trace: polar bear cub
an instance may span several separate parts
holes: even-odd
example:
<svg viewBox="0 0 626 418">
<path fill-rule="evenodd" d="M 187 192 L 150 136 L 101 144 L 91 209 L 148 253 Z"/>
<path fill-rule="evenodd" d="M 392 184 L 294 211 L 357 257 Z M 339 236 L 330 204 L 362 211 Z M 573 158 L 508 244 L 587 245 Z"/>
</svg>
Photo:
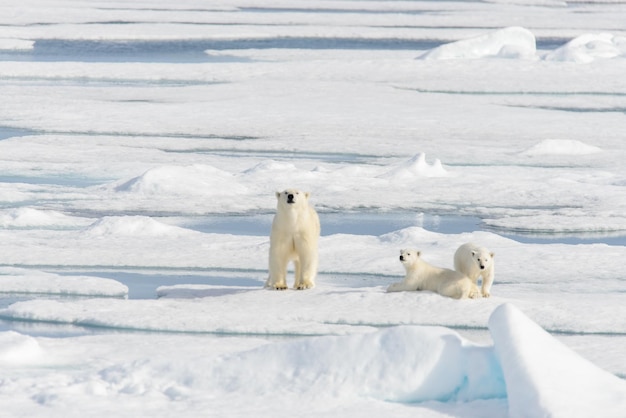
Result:
<svg viewBox="0 0 626 418">
<path fill-rule="evenodd" d="M 476 284 L 479 276 L 482 276 L 482 287 L 481 292 L 483 297 L 489 297 L 492 284 L 494 280 L 495 268 L 494 260 L 495 254 L 484 247 L 479 246 L 473 243 L 465 243 L 458 248 L 454 255 L 454 266 L 455 270 L 467 276 Z"/>
<path fill-rule="evenodd" d="M 436 292 L 441 295 L 457 299 L 466 298 L 474 298 L 478 296 L 478 288 L 468 277 L 463 274 L 453 270 L 434 266 L 428 263 L 421 258 L 421 252 L 413 249 L 404 249 L 400 251 L 400 260 L 404 266 L 406 271 L 406 276 L 402 282 L 394 283 L 389 286 L 387 292 L 423 290 Z"/>
<path fill-rule="evenodd" d="M 294 289 L 306 289 L 314 287 L 318 264 L 318 241 L 320 234 L 320 223 L 318 215 L 315 210 L 309 203 L 310 193 L 294 189 L 288 189 L 282 192 L 276 192 L 277 204 L 277 210 L 272 223 L 270 238 L 269 263 L 269 276 L 264 287 L 281 290 L 287 289 L 286 277 L 289 261 L 294 261 L 295 278 Z"/>
</svg>

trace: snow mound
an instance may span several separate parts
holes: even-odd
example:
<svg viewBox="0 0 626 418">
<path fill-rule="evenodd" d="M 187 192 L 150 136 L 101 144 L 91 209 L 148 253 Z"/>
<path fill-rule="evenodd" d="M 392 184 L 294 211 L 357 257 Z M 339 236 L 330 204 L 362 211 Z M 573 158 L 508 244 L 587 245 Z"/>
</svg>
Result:
<svg viewBox="0 0 626 418">
<path fill-rule="evenodd" d="M 502 375 L 491 348 L 475 345 L 463 339 L 454 331 L 440 327 L 417 327 L 401 326 L 367 334 L 333 337 L 329 336 L 309 338 L 292 342 L 271 344 L 226 358 L 212 374 L 221 378 L 214 383 L 219 387 L 226 387 L 231 391 L 261 394 L 271 388 L 285 388 L 290 392 L 300 393 L 304 392 L 325 393 L 335 396 L 362 396 L 397 402 L 417 402 L 435 400 L 442 402 L 483 398 L 505 397 L 505 388 Z"/>
<path fill-rule="evenodd" d="M 588 34 L 582 35 L 572 40 L 563 46 L 547 54 L 544 59 L 550 61 L 558 61 L 582 63 L 589 63 L 599 59 L 609 59 L 619 57 L 626 57 L 626 37 L 613 35 L 609 33 L 602 33 L 598 34 Z"/>
<path fill-rule="evenodd" d="M 234 175 L 230 173 L 211 166 L 201 165 L 193 165 L 191 166 L 163 166 L 151 169 L 139 176 L 131 179 L 115 187 L 117 192 L 130 192 L 144 195 L 157 196 L 165 195 L 220 196 L 229 196 L 241 194 L 246 192 L 246 188 L 238 183 Z"/>
<path fill-rule="evenodd" d="M 256 174 L 277 173 L 294 172 L 298 170 L 295 165 L 291 163 L 281 162 L 270 160 L 261 162 L 250 168 L 244 171 L 244 174 Z"/>
<path fill-rule="evenodd" d="M 82 224 L 79 218 L 72 217 L 65 215 L 60 212 L 49 210 L 40 210 L 32 208 L 22 207 L 23 208 L 12 209 L 0 211 L 0 226 L 6 228 L 18 228 L 41 227 L 70 227 Z"/>
<path fill-rule="evenodd" d="M 0 333 L 0 363 L 5 367 L 13 365 L 17 365 L 33 363 L 42 357 L 43 351 L 35 338 L 10 331 Z"/>
<path fill-rule="evenodd" d="M 105 217 L 95 222 L 85 230 L 85 234 L 92 237 L 113 236 L 122 236 L 126 237 L 133 236 L 143 236 L 152 237 L 169 236 L 174 237 L 194 234 L 194 232 L 180 227 L 164 224 L 146 216 L 112 216 L 110 217 Z"/>
<path fill-rule="evenodd" d="M 509 27 L 497 31 L 467 39 L 442 45 L 428 51 L 419 57 L 419 59 L 432 60 L 459 59 L 476 59 L 488 57 L 513 58 L 534 58 L 536 55 L 536 40 L 534 35 L 527 29 L 520 27 Z"/>
<path fill-rule="evenodd" d="M 543 155 L 587 155 L 602 152 L 601 148 L 595 146 L 589 145 L 577 140 L 564 140 L 550 139 L 548 140 L 544 140 L 534 146 L 523 152 L 524 155 L 534 156 Z"/>
<path fill-rule="evenodd" d="M 448 175 L 447 171 L 444 169 L 440 160 L 437 158 L 431 166 L 426 161 L 426 155 L 423 153 L 417 153 L 414 157 L 383 174 L 377 177 L 392 180 L 409 180 L 418 177 L 444 177 Z"/>
<path fill-rule="evenodd" d="M 26 293 L 83 296 L 120 297 L 126 297 L 128 294 L 128 287 L 121 283 L 112 279 L 84 276 L 63 276 L 51 273 L 14 268 L 2 268 L 0 271 L 0 293 Z"/>
<path fill-rule="evenodd" d="M 510 304 L 502 304 L 494 310 L 489 320 L 489 327 L 494 343 L 490 346 L 477 345 L 462 338 L 455 332 L 444 327 L 400 326 L 358 335 L 311 337 L 291 342 L 269 344 L 244 352 L 222 358 L 208 375 L 213 376 L 215 387 L 225 391 L 258 395 L 277 390 L 299 395 L 311 392 L 318 396 L 329 395 L 335 397 L 364 397 L 396 402 L 466 402 L 484 399 L 508 398 L 510 417 L 534 416 L 595 417 L 600 410 L 603 417 L 621 416 L 626 407 L 626 382 L 587 361 L 558 341 Z"/>
<path fill-rule="evenodd" d="M 510 416 L 515 417 L 547 416 L 560 417 L 588 417 L 600 415 L 604 417 L 622 417 L 626 408 L 626 382 L 594 365 L 574 352 L 550 335 L 511 304 L 504 304 L 495 309 L 490 318 L 489 325 L 497 356 L 501 364 L 506 382 Z"/>
</svg>

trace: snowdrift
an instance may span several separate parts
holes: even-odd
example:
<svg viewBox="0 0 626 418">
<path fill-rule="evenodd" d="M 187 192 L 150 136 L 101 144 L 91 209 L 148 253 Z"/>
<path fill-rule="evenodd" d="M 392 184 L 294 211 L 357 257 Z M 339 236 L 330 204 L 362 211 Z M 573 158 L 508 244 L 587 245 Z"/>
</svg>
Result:
<svg viewBox="0 0 626 418">
<path fill-rule="evenodd" d="M 17 332 L 10 331 L 8 332 L 0 333 L 0 365 L 16 365 L 37 363 L 43 357 L 43 351 L 35 338 L 17 333 Z"/>
<path fill-rule="evenodd" d="M 520 27 L 509 27 L 482 35 L 445 44 L 427 51 L 417 59 L 428 60 L 471 59 L 495 58 L 538 59 L 535 35 L 527 29 Z M 609 59 L 626 57 L 626 37 L 607 33 L 585 34 L 575 38 L 564 45 L 542 56 L 547 61 L 589 63 L 599 59 Z"/>
<path fill-rule="evenodd" d="M 175 237 L 186 236 L 195 234 L 195 232 L 180 227 L 168 225 L 157 221 L 147 216 L 107 216 L 98 220 L 83 231 L 87 236 L 94 237 L 119 236 L 134 237 L 159 237 L 168 236 Z"/>
<path fill-rule="evenodd" d="M 577 417 L 596 416 L 600 411 L 603 417 L 622 416 L 626 406 L 626 382 L 598 368 L 559 342 L 512 305 L 504 304 L 496 308 L 489 319 L 489 328 L 494 342 L 493 346 L 480 346 L 465 340 L 452 330 L 439 327 L 396 327 L 362 335 L 313 337 L 292 342 L 271 344 L 224 358 L 210 375 L 215 376 L 214 387 L 231 392 L 261 395 L 270 391 L 281 390 L 291 394 L 301 394 L 311 391 L 320 395 L 369 397 L 393 402 L 454 401 L 471 401 L 483 399 L 508 398 L 510 417 L 532 416 Z"/>
<path fill-rule="evenodd" d="M 223 196 L 229 196 L 238 195 L 246 191 L 245 187 L 239 184 L 231 173 L 207 165 L 194 165 L 190 166 L 162 166 L 151 169 L 139 176 L 126 181 L 116 186 L 115 190 L 119 192 L 127 192 L 142 195 L 152 196 L 179 195 L 204 196 L 208 190 Z"/>
<path fill-rule="evenodd" d="M 598 34 L 588 34 L 582 35 L 572 40 L 563 46 L 551 52 L 544 57 L 549 61 L 557 61 L 583 63 L 589 63 L 599 59 L 608 59 L 620 57 L 626 57 L 626 37 L 613 35 L 609 33 L 602 33 Z"/>
<path fill-rule="evenodd" d="M 90 220 L 68 216 L 60 212 L 51 210 L 43 210 L 26 207 L 14 208 L 0 211 L 0 227 L 7 228 L 69 228 L 83 225 Z"/>
<path fill-rule="evenodd" d="M 63 276 L 58 274 L 11 267 L 0 268 L 0 293 L 21 293 L 71 296 L 110 297 L 123 298 L 127 297 L 129 290 L 127 286 L 115 280 L 103 278 L 86 276 Z"/>
<path fill-rule="evenodd" d="M 527 29 L 520 27 L 509 27 L 483 35 L 442 45 L 438 47 L 428 51 L 419 57 L 419 59 L 430 60 L 461 59 L 476 59 L 488 57 L 511 58 L 530 58 L 535 57 L 536 51 L 536 40 L 534 35 Z"/>
<path fill-rule="evenodd" d="M 626 410 L 626 382 L 613 375 L 598 368 L 574 352 L 554 338 L 512 305 L 505 303 L 496 309 L 489 319 L 489 327 L 494 343 L 495 350 L 504 374 L 511 417 L 537 417 L 541 416 L 564 417 L 623 417 Z"/>
<path fill-rule="evenodd" d="M 547 139 L 549 140 L 544 140 L 523 152 L 523 155 L 533 156 L 546 155 L 587 155 L 602 152 L 602 149 L 595 146 L 589 145 L 581 141 L 575 140 L 567 140 Z"/>
<path fill-rule="evenodd" d="M 423 153 L 419 153 L 407 161 L 402 163 L 378 177 L 390 180 L 408 180 L 419 177 L 444 177 L 448 175 L 447 171 L 444 169 L 440 160 L 436 159 L 432 165 L 428 164 L 426 161 L 426 155 Z"/>
</svg>

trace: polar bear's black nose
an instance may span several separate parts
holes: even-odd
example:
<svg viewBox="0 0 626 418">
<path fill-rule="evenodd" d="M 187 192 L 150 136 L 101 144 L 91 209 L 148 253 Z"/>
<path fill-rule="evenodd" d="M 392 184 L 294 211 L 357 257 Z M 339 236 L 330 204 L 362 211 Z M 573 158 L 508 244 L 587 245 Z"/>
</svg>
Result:
<svg viewBox="0 0 626 418">
<path fill-rule="evenodd" d="M 399 256 L 400 261 L 404 261 L 404 256 L 402 255 Z"/>
<path fill-rule="evenodd" d="M 481 264 L 480 267 L 481 270 L 486 268 L 485 267 L 485 266 Z"/>
<path fill-rule="evenodd" d="M 293 203 L 293 201 L 294 195 L 292 194 L 288 194 L 287 197 L 287 202 L 289 203 Z"/>
</svg>

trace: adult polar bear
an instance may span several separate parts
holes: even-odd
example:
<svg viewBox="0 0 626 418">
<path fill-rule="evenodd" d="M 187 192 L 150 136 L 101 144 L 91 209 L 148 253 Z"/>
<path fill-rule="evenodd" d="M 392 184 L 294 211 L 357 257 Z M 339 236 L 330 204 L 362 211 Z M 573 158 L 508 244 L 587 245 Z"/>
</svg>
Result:
<svg viewBox="0 0 626 418">
<path fill-rule="evenodd" d="M 403 291 L 432 291 L 441 295 L 457 299 L 468 298 L 474 298 L 478 296 L 478 288 L 468 277 L 463 274 L 453 270 L 434 266 L 428 263 L 421 258 L 421 252 L 413 249 L 401 249 L 399 258 L 405 268 L 406 272 L 405 279 L 401 282 L 391 284 L 388 288 L 386 292 Z"/>
<path fill-rule="evenodd" d="M 276 192 L 277 202 L 277 211 L 273 219 L 270 237 L 269 266 L 269 275 L 265 287 L 280 290 L 287 289 L 286 279 L 288 263 L 293 260 L 295 268 L 295 289 L 306 289 L 314 287 L 318 264 L 318 241 L 320 234 L 320 225 L 319 218 L 315 210 L 309 203 L 310 193 L 294 189 L 288 189 L 282 192 Z"/>
<path fill-rule="evenodd" d="M 465 243 L 458 248 L 454 255 L 454 266 L 455 270 L 467 276 L 476 284 L 479 276 L 482 276 L 482 285 L 481 292 L 483 297 L 490 297 L 490 290 L 494 280 L 495 268 L 494 260 L 495 254 L 484 247 L 479 246 L 473 243 Z"/>
</svg>

